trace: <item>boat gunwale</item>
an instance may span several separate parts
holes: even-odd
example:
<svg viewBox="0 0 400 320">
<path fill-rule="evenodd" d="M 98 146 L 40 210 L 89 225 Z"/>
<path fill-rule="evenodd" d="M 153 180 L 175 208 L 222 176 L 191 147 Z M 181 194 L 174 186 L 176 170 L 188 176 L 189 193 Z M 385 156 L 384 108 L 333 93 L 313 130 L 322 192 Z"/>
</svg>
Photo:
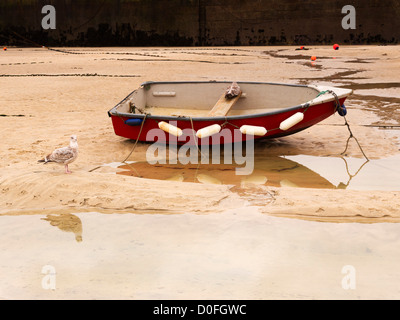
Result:
<svg viewBox="0 0 400 320">
<path fill-rule="evenodd" d="M 313 106 L 317 106 L 324 103 L 330 102 L 335 100 L 334 96 L 322 100 L 314 103 L 311 103 L 318 97 L 298 105 L 277 110 L 259 113 L 243 115 L 222 116 L 214 117 L 206 117 L 174 116 L 145 114 L 123 113 L 118 112 L 117 108 L 137 91 L 147 85 L 156 84 L 185 84 L 208 83 L 232 83 L 232 81 L 221 81 L 211 80 L 209 81 L 147 81 L 142 83 L 139 88 L 135 89 L 111 109 L 108 112 L 109 117 L 114 116 L 130 118 L 143 119 L 146 117 L 146 119 L 179 121 L 209 121 L 239 120 L 253 118 L 257 118 L 270 116 L 306 108 Z M 236 81 L 239 84 L 260 84 L 275 85 L 307 88 L 314 89 L 318 94 L 325 90 L 330 89 L 334 91 L 334 89 L 339 89 L 346 92 L 337 95 L 338 99 L 342 99 L 350 95 L 354 90 L 328 86 L 292 84 L 261 82 Z"/>
</svg>

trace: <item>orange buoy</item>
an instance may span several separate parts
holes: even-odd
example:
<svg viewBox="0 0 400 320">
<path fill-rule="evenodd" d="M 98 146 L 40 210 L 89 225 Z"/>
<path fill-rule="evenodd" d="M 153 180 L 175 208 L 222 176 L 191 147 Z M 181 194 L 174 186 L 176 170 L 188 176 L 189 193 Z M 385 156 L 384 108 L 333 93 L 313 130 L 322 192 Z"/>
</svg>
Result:
<svg viewBox="0 0 400 320">
<path fill-rule="evenodd" d="M 3 47 L 3 50 L 6 51 L 7 49 L 7 47 Z"/>
<path fill-rule="evenodd" d="M 311 60 L 314 61 L 318 58 L 315 56 L 311 56 Z"/>
</svg>

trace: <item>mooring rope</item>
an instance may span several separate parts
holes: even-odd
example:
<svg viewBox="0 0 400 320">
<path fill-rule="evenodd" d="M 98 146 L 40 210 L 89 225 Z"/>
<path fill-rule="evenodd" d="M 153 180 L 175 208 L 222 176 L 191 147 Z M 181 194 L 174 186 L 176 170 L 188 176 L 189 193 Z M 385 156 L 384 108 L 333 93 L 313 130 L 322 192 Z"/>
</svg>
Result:
<svg viewBox="0 0 400 320">
<path fill-rule="evenodd" d="M 360 144 L 358 140 L 353 134 L 350 127 L 349 123 L 348 123 L 346 118 L 344 116 L 345 121 L 345 125 L 346 125 L 350 134 L 349 138 L 347 139 L 346 146 L 345 150 L 341 153 L 342 155 L 347 151 L 349 143 L 349 141 L 351 138 L 355 138 L 354 139 L 358 145 L 363 155 L 368 162 L 369 160 L 369 159 L 364 152 L 363 149 Z"/>
<path fill-rule="evenodd" d="M 353 138 L 356 142 L 361 152 L 366 160 L 369 161 L 369 159 L 366 155 L 361 145 L 358 140 L 354 135 L 347 120 L 345 115 L 342 115 L 345 121 L 345 125 L 346 125 L 350 134 L 349 138 L 347 140 L 345 150 L 340 154 L 342 155 L 347 151 L 350 139 Z M 334 91 L 330 90 L 324 90 L 326 91 L 322 91 L 316 96 L 318 97 L 324 94 L 329 93 L 333 95 L 335 99 L 335 112 L 339 110 L 341 107 L 339 99 L 337 95 Z"/>
<path fill-rule="evenodd" d="M 361 170 L 369 161 L 370 160 L 366 160 L 353 175 L 352 173 L 351 175 L 348 164 L 345 158 L 341 157 L 340 158 L 344 161 L 345 165 L 346 171 L 349 177 L 349 179 L 346 184 L 343 183 L 338 184 L 340 185 L 342 184 L 342 187 L 340 188 L 347 188 L 347 187 L 352 179 L 356 176 L 358 175 L 358 174 Z"/>
<path fill-rule="evenodd" d="M 121 163 L 125 163 L 128 165 L 130 164 L 126 163 L 127 160 L 132 154 L 136 147 L 140 137 L 144 124 L 144 123 L 146 119 L 147 115 L 146 113 L 145 115 L 141 124 L 141 125 L 138 136 L 136 139 L 134 144 L 130 152 L 127 157 L 123 160 L 122 159 Z M 103 166 L 98 166 L 94 168 L 88 171 L 88 172 L 92 172 L 102 167 Z M 120 121 L 123 121 L 123 118 L 122 117 L 118 117 L 122 120 Z"/>
<path fill-rule="evenodd" d="M 205 156 L 201 151 L 198 145 L 195 133 L 197 131 L 194 128 L 192 117 L 189 117 L 192 129 L 192 133 L 194 141 L 195 144 L 199 154 L 201 155 L 201 159 L 205 158 Z"/>
<path fill-rule="evenodd" d="M 147 115 L 146 113 L 145 115 L 141 124 L 141 125 L 138 136 L 136 139 L 135 143 L 127 157 L 121 162 L 124 163 L 125 163 L 127 159 L 131 156 L 136 147 L 143 129 L 144 125 Z"/>
</svg>

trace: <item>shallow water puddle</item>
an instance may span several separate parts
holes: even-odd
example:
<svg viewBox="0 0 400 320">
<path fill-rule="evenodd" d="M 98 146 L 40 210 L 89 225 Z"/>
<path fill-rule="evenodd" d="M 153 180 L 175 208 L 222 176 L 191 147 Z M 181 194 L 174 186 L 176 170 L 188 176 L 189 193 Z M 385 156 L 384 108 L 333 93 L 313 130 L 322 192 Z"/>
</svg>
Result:
<svg viewBox="0 0 400 320">
<path fill-rule="evenodd" d="M 254 184 L 278 187 L 319 188 L 366 190 L 400 190 L 400 155 L 383 159 L 371 160 L 343 157 L 320 157 L 303 155 L 287 156 L 268 156 L 256 155 L 254 159 L 254 169 L 250 175 L 237 175 L 236 168 L 241 167 L 234 164 L 153 164 L 146 162 L 136 162 L 117 165 L 118 174 L 152 179 L 202 183 L 233 185 L 242 187 L 249 183 Z"/>
<path fill-rule="evenodd" d="M 15 215 L 0 215 L 0 298 L 11 299 L 66 299 L 120 299 L 247 299 L 290 298 L 300 299 L 347 298 L 366 299 L 398 298 L 398 286 L 400 282 L 399 259 L 400 234 L 398 224 L 382 223 L 369 224 L 349 223 L 326 223 L 274 217 L 258 213 L 254 208 L 239 208 L 229 212 L 204 215 L 186 214 L 107 214 L 94 212 Z M 342 280 L 347 274 L 342 271 L 346 265 L 354 268 L 356 289 L 350 290 L 343 287 Z"/>
<path fill-rule="evenodd" d="M 400 155 L 393 156 L 388 158 L 368 160 L 352 158 L 318 157 L 301 155 L 297 156 L 289 156 L 288 158 L 312 168 L 314 172 L 319 174 L 332 183 L 336 188 L 356 190 L 400 190 Z"/>
</svg>

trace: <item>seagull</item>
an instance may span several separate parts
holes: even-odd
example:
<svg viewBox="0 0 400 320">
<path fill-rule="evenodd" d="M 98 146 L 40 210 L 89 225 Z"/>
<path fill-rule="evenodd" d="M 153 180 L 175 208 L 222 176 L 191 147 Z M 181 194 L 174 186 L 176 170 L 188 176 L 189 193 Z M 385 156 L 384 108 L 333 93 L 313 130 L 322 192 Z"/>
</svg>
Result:
<svg viewBox="0 0 400 320">
<path fill-rule="evenodd" d="M 68 164 L 69 164 L 76 160 L 76 159 L 78 155 L 78 149 L 77 136 L 73 134 L 70 138 L 70 142 L 69 146 L 56 149 L 51 153 L 47 155 L 44 159 L 38 160 L 38 162 L 44 162 L 42 163 L 46 164 L 49 162 L 54 162 L 59 164 L 63 164 L 65 167 L 65 172 L 66 174 L 71 173 L 68 168 Z"/>
</svg>

